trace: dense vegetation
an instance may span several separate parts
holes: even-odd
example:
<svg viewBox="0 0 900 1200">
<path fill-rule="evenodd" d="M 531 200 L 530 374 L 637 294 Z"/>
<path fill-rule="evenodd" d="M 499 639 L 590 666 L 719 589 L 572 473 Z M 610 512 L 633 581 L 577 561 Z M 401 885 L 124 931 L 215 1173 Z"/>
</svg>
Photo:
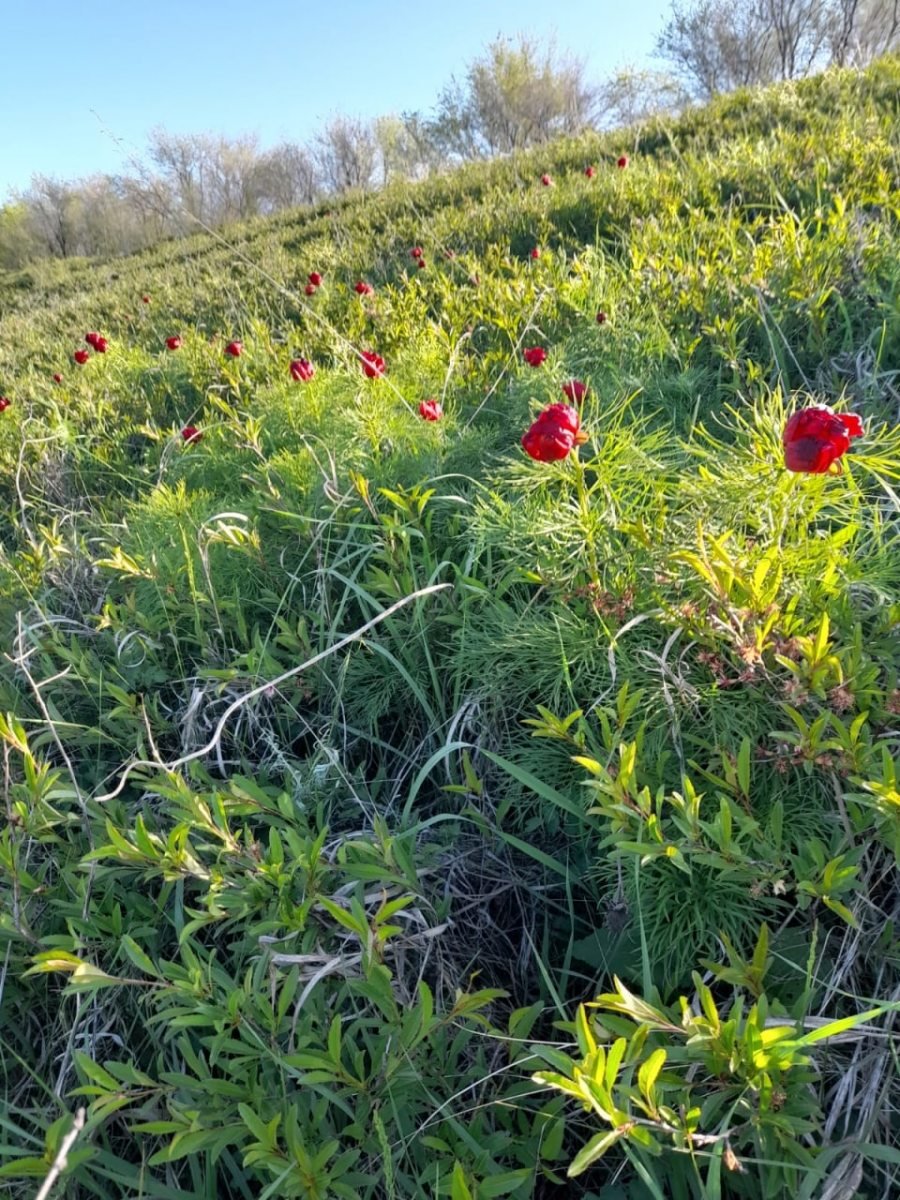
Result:
<svg viewBox="0 0 900 1200">
<path fill-rule="evenodd" d="M 607 1200 L 892 1196 L 898 1171 L 893 1003 L 900 996 L 898 858 L 900 346 L 899 62 L 723 99 L 623 139 L 588 137 L 434 179 L 159 246 L 131 259 L 40 264 L 0 279 L 0 429 L 3 823 L 0 833 L 0 1192 L 29 1197 L 55 1164 L 69 1197 L 602 1197 Z M 790 412 L 818 402 L 859 414 L 866 429 L 834 474 L 786 472 L 780 435 Z M 553 464 L 531 461 L 518 444 L 531 419 L 575 377 L 586 384 L 581 451 Z M 359 351 L 383 355 L 385 375 L 365 376 Z M 88 329 L 108 342 L 76 364 Z M 424 399 L 440 402 L 441 420 L 419 417 Z M 537 368 L 522 358 L 535 345 L 549 353 Z"/>
</svg>

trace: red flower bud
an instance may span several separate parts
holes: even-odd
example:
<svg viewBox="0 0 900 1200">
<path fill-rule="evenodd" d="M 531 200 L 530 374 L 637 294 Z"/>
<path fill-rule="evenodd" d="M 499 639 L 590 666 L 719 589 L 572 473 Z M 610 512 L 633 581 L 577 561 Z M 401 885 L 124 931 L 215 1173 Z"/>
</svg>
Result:
<svg viewBox="0 0 900 1200">
<path fill-rule="evenodd" d="M 530 256 L 532 260 L 536 260 L 540 258 L 541 252 L 538 247 L 534 247 L 530 252 Z"/>
<path fill-rule="evenodd" d="M 4 411 L 11 405 L 11 401 L 8 398 L 0 396 L 0 412 Z"/>
<path fill-rule="evenodd" d="M 240 357 L 243 351 L 243 345 L 241 341 L 237 340 L 233 340 L 226 345 L 224 352 L 231 357 L 236 358 Z"/>
<path fill-rule="evenodd" d="M 424 252 L 422 248 L 418 246 L 414 246 L 410 251 L 410 254 L 412 258 L 417 260 L 422 258 Z"/>
<path fill-rule="evenodd" d="M 317 293 L 317 286 L 309 282 L 305 287 L 304 291 L 307 296 L 311 296 Z"/>
<path fill-rule="evenodd" d="M 365 350 L 360 353 L 361 364 L 364 374 L 369 378 L 375 378 L 383 376 L 386 370 L 385 362 L 383 358 L 372 350 Z"/>
<path fill-rule="evenodd" d="M 567 399 L 572 403 L 582 403 L 588 391 L 587 385 L 581 381 L 576 379 L 571 379 L 563 385 L 562 390 Z"/>
<path fill-rule="evenodd" d="M 150 304 L 151 300 L 149 295 L 143 295 L 141 298 L 143 304 Z"/>
<path fill-rule="evenodd" d="M 355 285 L 354 289 L 359 296 L 369 295 L 374 293 L 374 288 L 367 282 L 360 280 Z"/>
<path fill-rule="evenodd" d="M 419 407 L 419 414 L 424 420 L 432 422 L 439 421 L 443 415 L 442 405 L 436 399 L 428 399 L 420 402 Z"/>
<path fill-rule="evenodd" d="M 522 445 L 528 455 L 538 461 L 546 462 L 561 461 L 577 446 L 587 441 L 587 436 L 581 428 L 579 415 L 576 409 L 555 402 L 541 412 L 522 438 Z"/>
<path fill-rule="evenodd" d="M 166 339 L 166 346 L 171 351 L 175 351 L 181 348 L 182 344 L 182 337 L 175 335 L 177 336 L 171 336 Z"/>
<path fill-rule="evenodd" d="M 308 276 L 308 282 L 316 288 L 320 286 L 322 282 L 322 276 L 319 272 L 313 271 Z"/>
<path fill-rule="evenodd" d="M 553 181 L 550 175 L 545 173 L 541 177 L 541 185 L 547 187 L 552 186 Z"/>
<path fill-rule="evenodd" d="M 543 347 L 538 346 L 528 348 L 523 351 L 523 357 L 525 362 L 529 365 L 536 368 L 541 366 L 547 357 L 547 352 Z"/>
<path fill-rule="evenodd" d="M 195 426 L 190 425 L 185 427 L 181 431 L 181 435 L 185 442 L 190 443 L 199 442 L 203 436 L 202 432 Z"/>
<path fill-rule="evenodd" d="M 598 324 L 602 325 L 606 323 L 607 319 L 607 315 L 605 311 L 601 310 L 596 313 L 596 320 Z"/>
<path fill-rule="evenodd" d="M 783 435 L 783 443 L 786 467 L 789 471 L 808 473 L 840 473 L 841 467 L 838 461 L 850 447 L 851 438 L 863 437 L 864 431 L 860 418 L 855 414 L 836 414 L 828 406 L 810 406 L 795 412 L 786 424 Z"/>
<path fill-rule="evenodd" d="M 88 360 L 90 356 L 88 350 L 78 349 L 73 354 L 74 361 L 80 365 L 84 365 Z"/>
<path fill-rule="evenodd" d="M 596 175 L 596 170 L 594 166 L 590 165 L 585 168 L 584 174 L 588 178 L 592 178 Z"/>
<path fill-rule="evenodd" d="M 617 168 L 622 169 L 626 168 L 629 164 L 629 160 L 628 156 L 623 154 L 617 160 Z"/>
<path fill-rule="evenodd" d="M 108 346 L 108 339 L 99 336 L 93 344 L 93 347 L 96 352 L 101 354 L 106 353 Z"/>
<path fill-rule="evenodd" d="M 310 362 L 302 358 L 291 362 L 289 367 L 291 378 L 296 381 L 308 382 L 312 379 L 315 373 L 315 368 Z"/>
</svg>

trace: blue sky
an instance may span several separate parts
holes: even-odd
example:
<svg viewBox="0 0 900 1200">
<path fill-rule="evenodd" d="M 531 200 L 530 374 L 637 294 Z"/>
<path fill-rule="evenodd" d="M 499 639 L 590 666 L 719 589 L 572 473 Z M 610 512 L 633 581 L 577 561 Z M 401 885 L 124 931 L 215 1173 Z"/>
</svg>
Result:
<svg viewBox="0 0 900 1200">
<path fill-rule="evenodd" d="M 266 145 L 284 138 L 303 140 L 337 110 L 364 116 L 430 107 L 441 86 L 498 33 L 556 36 L 557 44 L 585 58 L 591 75 L 598 78 L 622 64 L 647 64 L 669 0 L 387 0 L 382 3 L 347 0 L 117 0 L 106 5 L 70 0 L 9 2 L 2 20 L 4 60 L 0 74 L 0 202 L 12 187 L 24 187 L 34 171 L 68 178 L 127 169 L 127 157 L 143 150 L 146 132 L 157 124 L 176 132 L 258 133 Z"/>
</svg>

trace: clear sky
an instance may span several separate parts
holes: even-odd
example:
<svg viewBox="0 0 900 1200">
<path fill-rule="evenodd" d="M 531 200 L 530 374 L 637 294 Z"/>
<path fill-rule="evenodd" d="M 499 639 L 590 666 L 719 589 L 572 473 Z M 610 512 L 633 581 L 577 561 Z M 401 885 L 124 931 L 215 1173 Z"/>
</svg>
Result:
<svg viewBox="0 0 900 1200">
<path fill-rule="evenodd" d="M 297 0 L 112 0 L 105 4 L 68 0 L 0 0 L 3 59 L 0 69 L 0 202 L 37 172 L 68 178 L 127 169 L 127 157 L 143 150 L 147 131 L 158 124 L 176 132 L 257 133 L 266 145 L 285 138 L 302 141 L 335 111 L 368 116 L 430 107 L 442 85 L 496 35 L 523 32 L 549 38 L 583 58 L 595 79 L 624 64 L 646 65 L 670 0 Z"/>
</svg>

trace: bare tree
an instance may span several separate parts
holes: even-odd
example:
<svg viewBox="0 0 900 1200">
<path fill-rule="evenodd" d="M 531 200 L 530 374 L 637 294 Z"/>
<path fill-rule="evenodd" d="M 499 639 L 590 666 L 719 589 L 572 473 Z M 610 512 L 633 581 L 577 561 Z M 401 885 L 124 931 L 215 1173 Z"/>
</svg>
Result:
<svg viewBox="0 0 900 1200">
<path fill-rule="evenodd" d="M 772 81 L 778 74 L 775 41 L 763 15 L 763 6 L 768 0 L 750 0 L 743 4 L 736 4 L 731 0 L 697 0 L 691 5 L 675 0 L 670 16 L 657 41 L 657 53 L 672 65 L 676 73 L 699 99 L 705 100 L 721 92 Z"/>
<path fill-rule="evenodd" d="M 321 191 L 317 170 L 312 154 L 306 148 L 295 143 L 285 142 L 263 153 L 259 163 L 263 210 L 272 212 L 315 202 Z"/>
<path fill-rule="evenodd" d="M 900 0 L 833 0 L 828 6 L 823 26 L 824 39 L 827 45 L 831 61 L 841 66 L 863 66 L 883 54 L 900 49 Z"/>
<path fill-rule="evenodd" d="M 558 54 L 553 44 L 545 45 L 521 35 L 515 43 L 503 38 L 494 41 L 483 56 L 469 64 L 463 83 L 453 79 L 440 95 L 429 129 L 432 143 L 451 156 L 466 158 L 482 157 L 524 149 L 560 135 L 576 133 L 592 122 L 597 92 L 586 81 L 584 64 L 575 58 Z"/>
<path fill-rule="evenodd" d="M 333 192 L 341 192 L 354 189 L 366 189 L 372 186 L 375 177 L 377 156 L 377 144 L 372 126 L 362 120 L 338 115 L 330 121 L 316 138 L 314 148 L 315 159 L 327 189 Z"/>
<path fill-rule="evenodd" d="M 73 184 L 43 175 L 33 175 L 28 189 L 20 198 L 28 207 L 36 236 L 47 248 L 50 255 L 65 258 L 77 253 L 77 234 L 79 199 L 77 189 Z"/>
<path fill-rule="evenodd" d="M 598 100 L 599 121 L 604 127 L 613 128 L 640 123 L 656 115 L 677 113 L 688 103 L 689 97 L 686 89 L 678 80 L 668 73 L 628 67 L 620 69 L 599 85 Z"/>
</svg>

